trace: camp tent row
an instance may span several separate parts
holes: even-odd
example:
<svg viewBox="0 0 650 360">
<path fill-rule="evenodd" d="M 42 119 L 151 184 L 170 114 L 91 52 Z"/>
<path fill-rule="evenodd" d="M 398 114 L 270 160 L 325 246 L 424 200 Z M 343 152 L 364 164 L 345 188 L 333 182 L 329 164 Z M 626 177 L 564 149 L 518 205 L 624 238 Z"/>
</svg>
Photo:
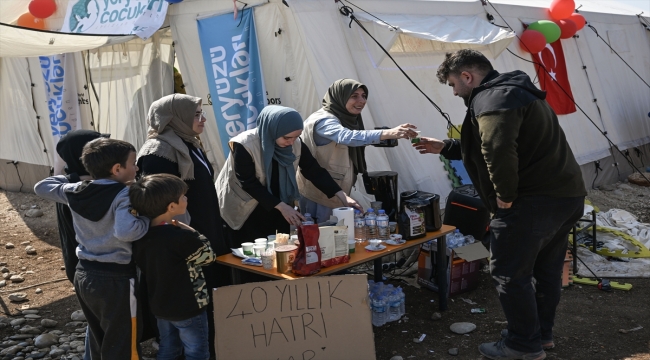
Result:
<svg viewBox="0 0 650 360">
<path fill-rule="evenodd" d="M 219 169 L 225 160 L 211 104 L 197 28 L 197 19 L 233 12 L 233 2 L 229 0 L 186 0 L 169 6 L 164 27 L 146 41 L 130 36 L 82 36 L 33 31 L 0 25 L 0 188 L 30 192 L 35 182 L 60 168 L 50 130 L 44 84 L 38 56 L 65 53 L 72 57 L 82 125 L 130 142 L 139 147 L 146 138 L 146 112 L 152 101 L 173 91 L 172 66 L 176 66 L 182 75 L 185 92 L 202 98 L 209 122 L 202 140 L 215 167 Z M 249 0 L 245 11 L 253 11 L 268 101 L 295 108 L 304 117 L 319 108 L 322 97 L 331 83 L 340 78 L 358 79 L 369 87 L 369 101 L 363 113 L 366 129 L 381 126 L 393 127 L 406 122 L 417 125 L 423 136 L 446 138 L 447 125 L 443 118 L 408 81 L 368 35 L 339 12 L 340 3 L 329 0 Z M 545 18 L 550 0 L 501 0 L 488 4 L 477 1 L 354 0 L 355 14 L 368 30 L 390 53 L 430 98 L 449 114 L 454 124 L 461 124 L 466 110 L 462 100 L 453 96 L 451 89 L 436 80 L 435 73 L 446 52 L 464 48 L 482 50 L 500 72 L 521 69 L 536 79 L 534 65 L 515 56 L 530 60 L 530 55 L 521 51 L 513 32 L 495 25 L 509 25 L 520 35 L 524 24 Z M 650 90 L 592 30 L 586 27 L 575 38 L 562 40 L 569 80 L 575 100 L 587 116 L 580 111 L 558 117 L 588 185 L 593 183 L 596 160 L 602 169 L 594 185 L 611 183 L 626 177 L 631 171 L 625 160 L 614 151 L 596 127 L 601 128 L 621 150 L 629 149 L 632 160 L 637 167 L 650 166 Z M 589 23 L 647 83 L 650 79 L 650 34 L 635 9 L 609 6 L 598 1 L 588 1 L 579 9 Z M 399 172 L 399 190 L 420 189 L 446 195 L 452 187 L 442 163 L 436 156 L 418 154 L 405 140 L 394 148 L 367 148 L 369 171 L 390 170 Z M 0 4 L 0 22 L 10 24 L 27 9 L 24 0 L 2 0 Z M 69 0 L 57 0 L 58 10 L 50 20 L 49 28 L 60 27 Z M 361 186 L 356 186 L 357 197 L 368 200 Z M 494 16 L 494 25 L 487 21 L 487 12 Z"/>
</svg>

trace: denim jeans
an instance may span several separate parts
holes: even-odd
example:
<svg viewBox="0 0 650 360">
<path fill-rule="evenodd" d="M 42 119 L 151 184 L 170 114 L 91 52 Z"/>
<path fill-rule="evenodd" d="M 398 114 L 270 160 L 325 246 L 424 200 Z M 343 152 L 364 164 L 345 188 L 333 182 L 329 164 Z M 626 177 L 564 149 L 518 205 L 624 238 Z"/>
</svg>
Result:
<svg viewBox="0 0 650 360">
<path fill-rule="evenodd" d="M 542 350 L 541 343 L 553 339 L 553 327 L 556 308 L 559 302 L 561 290 L 561 276 L 568 243 L 568 235 L 574 224 L 583 215 L 584 197 L 562 198 L 555 198 L 544 196 L 527 196 L 516 199 L 510 209 L 498 209 L 490 224 L 490 239 L 491 251 L 490 270 L 504 312 L 508 321 L 508 335 L 504 344 L 513 349 L 526 352 L 537 352 Z"/>
<path fill-rule="evenodd" d="M 157 318 L 158 329 L 160 334 L 160 342 L 157 360 L 174 360 L 180 357 L 184 353 L 186 360 L 207 360 L 210 358 L 208 337 L 208 324 L 206 310 L 199 315 L 185 320 L 175 321 L 171 321 Z"/>
</svg>

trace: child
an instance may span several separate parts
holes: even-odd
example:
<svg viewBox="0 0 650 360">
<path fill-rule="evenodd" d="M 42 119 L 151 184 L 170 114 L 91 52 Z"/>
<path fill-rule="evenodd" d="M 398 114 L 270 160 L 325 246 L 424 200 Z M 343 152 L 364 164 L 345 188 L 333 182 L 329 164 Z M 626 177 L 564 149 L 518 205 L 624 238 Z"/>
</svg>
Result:
<svg viewBox="0 0 650 360">
<path fill-rule="evenodd" d="M 132 260 L 132 242 L 140 238 L 148 231 L 149 219 L 133 216 L 130 212 L 127 184 L 132 183 L 138 169 L 135 163 L 136 155 L 134 147 L 129 143 L 115 139 L 99 138 L 85 144 L 82 154 L 82 163 L 93 179 L 70 184 L 65 176 L 55 176 L 44 179 L 35 185 L 35 193 L 41 197 L 69 205 L 78 242 L 77 253 L 79 260 L 74 279 L 74 284 L 77 297 L 88 323 L 88 340 L 90 344 L 84 358 L 101 359 L 139 359 L 140 350 L 136 340 L 137 333 L 135 288 L 136 268 Z"/>
<path fill-rule="evenodd" d="M 144 274 L 148 287 L 149 306 L 157 319 L 160 341 L 157 359 L 176 359 L 184 352 L 186 360 L 209 360 L 208 324 L 206 309 L 210 298 L 201 266 L 214 262 L 216 257 L 205 237 L 189 226 L 172 219 L 186 212 L 187 200 L 185 194 L 188 188 L 185 182 L 176 176 L 168 174 L 156 174 L 142 177 L 128 190 L 133 207 L 138 213 L 151 219 L 151 227 L 145 236 L 133 244 L 134 258 L 140 269 Z"/>
<path fill-rule="evenodd" d="M 102 134 L 98 132 L 90 130 L 71 130 L 57 142 L 56 150 L 60 157 L 66 164 L 65 171 L 68 182 L 75 183 L 84 180 L 89 180 L 91 177 L 81 162 L 81 157 L 83 148 L 88 142 L 101 137 L 110 137 L 110 134 Z M 73 283 L 78 259 L 76 255 L 77 240 L 73 225 L 73 221 L 70 208 L 66 204 L 60 203 L 56 203 L 57 220 L 62 253 L 65 267 L 66 275 L 71 283 Z"/>
</svg>

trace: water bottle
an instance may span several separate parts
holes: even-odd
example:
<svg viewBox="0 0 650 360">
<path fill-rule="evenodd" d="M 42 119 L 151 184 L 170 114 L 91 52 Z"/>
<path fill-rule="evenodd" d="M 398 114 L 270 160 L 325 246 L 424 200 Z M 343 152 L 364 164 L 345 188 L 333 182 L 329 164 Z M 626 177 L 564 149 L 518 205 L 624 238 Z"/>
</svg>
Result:
<svg viewBox="0 0 650 360">
<path fill-rule="evenodd" d="M 313 218 L 312 218 L 310 213 L 305 213 L 304 215 L 305 219 L 302 223 L 302 225 L 313 225 L 314 223 L 314 222 Z"/>
<path fill-rule="evenodd" d="M 365 219 L 363 215 L 360 210 L 355 210 L 354 225 L 354 235 L 356 242 L 363 242 L 367 240 L 366 234 Z"/>
<path fill-rule="evenodd" d="M 388 298 L 390 306 L 389 309 L 389 319 L 386 321 L 395 321 L 399 319 L 400 317 L 400 299 L 396 289 L 389 296 Z"/>
<path fill-rule="evenodd" d="M 456 229 L 453 234 L 449 235 L 447 239 L 447 247 L 451 249 L 455 248 L 461 245 L 464 240 L 464 236 L 462 235 L 458 229 Z"/>
<path fill-rule="evenodd" d="M 376 215 L 373 210 L 375 209 L 369 208 L 365 216 L 366 235 L 367 239 L 375 239 L 377 238 Z"/>
<path fill-rule="evenodd" d="M 398 287 L 398 293 L 400 300 L 400 317 L 406 314 L 405 309 L 405 293 L 404 293 L 402 288 L 400 287 Z"/>
<path fill-rule="evenodd" d="M 386 323 L 386 304 L 382 295 L 378 295 L 373 298 L 372 303 L 373 312 L 372 315 L 372 325 L 379 327 Z"/>
<path fill-rule="evenodd" d="M 383 240 L 389 240 L 390 237 L 389 218 L 385 213 L 385 210 L 381 209 L 380 209 L 376 220 L 378 235 L 378 239 Z"/>
</svg>

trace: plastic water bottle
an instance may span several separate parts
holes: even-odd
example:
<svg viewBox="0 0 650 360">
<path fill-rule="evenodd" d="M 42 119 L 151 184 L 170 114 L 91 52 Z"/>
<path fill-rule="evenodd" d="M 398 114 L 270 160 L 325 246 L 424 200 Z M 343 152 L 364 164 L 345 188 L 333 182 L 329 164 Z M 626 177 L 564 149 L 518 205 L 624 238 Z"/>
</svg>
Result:
<svg viewBox="0 0 650 360">
<path fill-rule="evenodd" d="M 314 223 L 314 222 L 313 218 L 312 218 L 310 213 L 305 213 L 304 215 L 305 219 L 302 223 L 302 225 L 313 225 Z"/>
<path fill-rule="evenodd" d="M 390 238 L 389 217 L 385 214 L 385 210 L 381 209 L 380 209 L 376 220 L 378 235 L 378 239 L 384 240 L 388 240 Z"/>
<path fill-rule="evenodd" d="M 455 248 L 461 246 L 464 241 L 464 237 L 457 228 L 453 234 L 449 235 L 447 239 L 447 247 L 450 248 Z"/>
<path fill-rule="evenodd" d="M 400 317 L 400 299 L 397 290 L 393 290 L 389 296 L 388 298 L 390 306 L 389 309 L 389 317 L 388 321 L 395 321 L 399 319 Z"/>
<path fill-rule="evenodd" d="M 373 298 L 372 303 L 373 312 L 372 313 L 372 325 L 379 327 L 386 323 L 386 303 L 382 295 L 378 295 Z"/>
<path fill-rule="evenodd" d="M 374 213 L 374 209 L 370 208 L 369 208 L 365 216 L 366 235 L 367 239 L 376 239 L 377 237 L 376 214 Z"/>
<path fill-rule="evenodd" d="M 354 235 L 356 242 L 365 242 L 367 239 L 366 234 L 365 219 L 363 215 L 360 210 L 355 210 L 354 225 Z"/>
<path fill-rule="evenodd" d="M 400 317 L 406 314 L 405 309 L 405 293 L 404 293 L 402 288 L 400 287 L 398 287 L 398 293 L 400 300 Z"/>
</svg>

